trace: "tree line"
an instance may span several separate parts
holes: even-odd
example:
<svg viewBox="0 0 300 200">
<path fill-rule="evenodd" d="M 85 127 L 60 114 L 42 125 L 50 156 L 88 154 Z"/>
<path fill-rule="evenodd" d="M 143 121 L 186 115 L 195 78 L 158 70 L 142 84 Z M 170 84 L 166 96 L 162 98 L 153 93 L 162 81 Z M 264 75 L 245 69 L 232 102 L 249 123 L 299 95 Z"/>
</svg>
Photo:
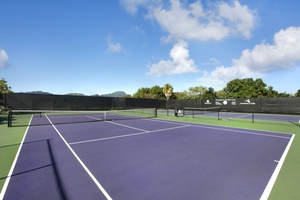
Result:
<svg viewBox="0 0 300 200">
<path fill-rule="evenodd" d="M 294 94 L 289 94 L 285 92 L 281 93 L 275 90 L 272 86 L 268 86 L 264 83 L 262 79 L 245 78 L 243 79 L 235 79 L 227 83 L 226 87 L 221 90 L 216 91 L 211 87 L 197 86 L 188 88 L 188 89 L 181 92 L 174 92 L 173 89 L 171 93 L 172 95 L 168 98 L 180 100 L 193 99 L 205 99 L 228 98 L 261 98 L 284 97 L 300 97 L 300 89 Z M 164 90 L 165 90 L 166 86 L 173 88 L 171 84 L 167 84 L 163 87 L 161 87 L 156 85 L 150 88 L 144 88 L 146 87 L 139 88 L 137 92 L 133 94 L 133 98 L 144 98 L 161 99 L 165 99 L 166 97 Z"/>
<path fill-rule="evenodd" d="M 181 92 L 175 92 L 173 87 L 169 82 L 162 87 L 156 85 L 150 88 L 148 87 L 142 87 L 137 90 L 137 92 L 132 95 L 125 95 L 124 97 L 140 98 L 159 99 L 175 99 L 179 100 L 196 99 L 205 99 L 228 98 L 255 98 L 288 97 L 300 97 L 300 89 L 294 94 L 289 94 L 285 92 L 284 93 L 280 93 L 271 86 L 267 86 L 262 79 L 245 78 L 243 79 L 235 79 L 227 83 L 226 87 L 219 91 L 215 91 L 214 88 L 210 87 L 199 86 L 191 87 Z M 8 84 L 6 80 L 2 78 L 0 81 L 0 94 L 14 93 Z"/>
</svg>

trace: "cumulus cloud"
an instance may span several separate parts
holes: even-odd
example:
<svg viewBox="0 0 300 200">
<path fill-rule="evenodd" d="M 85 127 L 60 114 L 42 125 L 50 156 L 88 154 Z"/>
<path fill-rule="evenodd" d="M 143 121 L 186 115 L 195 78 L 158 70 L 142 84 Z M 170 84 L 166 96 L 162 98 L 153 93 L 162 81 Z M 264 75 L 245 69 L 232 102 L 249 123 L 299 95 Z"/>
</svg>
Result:
<svg viewBox="0 0 300 200">
<path fill-rule="evenodd" d="M 247 49 L 243 50 L 240 59 L 232 59 L 232 66 L 228 67 L 221 66 L 216 68 L 213 72 L 203 72 L 203 77 L 198 80 L 203 84 L 208 82 L 213 83 L 215 87 L 220 87 L 225 85 L 229 81 L 235 78 L 240 78 L 251 77 L 255 78 L 263 76 L 267 73 L 276 70 L 281 70 L 291 68 L 296 62 L 300 61 L 300 27 L 288 27 L 290 28 L 280 30 L 280 31 L 274 34 L 273 40 L 273 44 L 269 44 L 265 42 L 255 45 L 253 49 Z"/>
<path fill-rule="evenodd" d="M 181 41 L 177 43 L 176 42 L 170 52 L 170 54 L 171 60 L 162 60 L 155 64 L 151 65 L 147 75 L 153 76 L 170 75 L 177 74 L 190 73 L 194 73 L 198 72 L 197 66 L 195 64 L 193 60 L 194 59 L 190 59 L 189 51 L 187 48 L 188 46 L 186 42 Z"/>
<path fill-rule="evenodd" d="M 212 40 L 219 41 L 230 36 L 235 36 L 247 38 L 251 38 L 251 33 L 254 27 L 257 18 L 256 11 L 249 9 L 246 5 L 242 5 L 237 1 L 228 1 L 230 2 L 220 1 L 208 4 L 204 8 L 200 0 L 192 3 L 187 3 L 186 1 L 174 0 L 167 1 L 155 0 L 120 0 L 121 5 L 131 14 L 134 15 L 141 6 L 148 11 L 147 18 L 157 21 L 161 28 L 168 33 L 167 37 L 161 37 L 166 41 L 177 41 L 170 53 L 171 60 L 162 60 L 156 64 L 151 65 L 148 75 L 179 74 L 184 73 L 193 73 L 198 70 L 193 60 L 189 58 L 189 52 L 186 42 L 177 42 L 180 41 L 198 40 L 203 41 Z M 182 53 L 178 61 L 178 55 L 174 55 L 174 51 L 177 51 Z"/>
<path fill-rule="evenodd" d="M 219 16 L 229 23 L 227 24 L 230 28 L 230 32 L 233 33 L 240 34 L 244 37 L 246 38 L 250 38 L 251 36 L 251 32 L 255 25 L 256 19 L 257 21 L 257 16 L 256 11 L 252 10 L 250 10 L 247 6 L 243 5 L 241 5 L 238 1 L 234 1 L 232 4 L 224 3 L 226 2 L 221 2 L 218 7 Z"/>
<path fill-rule="evenodd" d="M 112 42 L 112 40 L 113 36 L 111 34 L 106 37 L 107 47 L 107 52 L 113 53 L 117 53 L 122 52 L 124 48 L 123 47 L 120 43 Z"/>
<path fill-rule="evenodd" d="M 121 7 L 122 5 L 126 11 L 132 15 L 135 15 L 137 13 L 138 9 L 140 6 L 144 6 L 152 0 L 120 0 Z"/>
<path fill-rule="evenodd" d="M 119 43 L 114 43 L 110 42 L 109 44 L 108 42 L 107 51 L 110 52 L 115 53 L 120 52 L 124 49 L 123 48 L 121 44 Z"/>
<path fill-rule="evenodd" d="M 251 50 L 247 49 L 242 52 L 242 56 L 238 59 L 233 61 L 234 65 L 244 65 L 248 66 L 252 70 L 263 72 L 267 72 L 279 69 L 282 69 L 290 67 L 296 62 L 300 60 L 300 27 L 290 27 L 284 30 L 283 29 L 276 33 L 273 38 L 274 42 L 273 44 L 269 44 L 265 42 L 257 45 Z"/>
<path fill-rule="evenodd" d="M 8 60 L 8 56 L 5 50 L 4 50 L 0 48 L 0 68 L 2 68 L 7 64 Z"/>
<path fill-rule="evenodd" d="M 131 14 L 134 15 L 138 9 L 142 7 L 147 10 L 147 18 L 156 21 L 162 29 L 166 31 L 168 35 L 161 38 L 165 41 L 177 41 L 170 53 L 171 60 L 161 60 L 156 64 L 152 64 L 148 73 L 148 75 L 159 75 L 170 74 L 193 73 L 198 71 L 193 59 L 189 58 L 189 53 L 187 42 L 177 42 L 180 41 L 189 41 L 191 40 L 206 41 L 210 40 L 219 41 L 231 36 L 247 38 L 247 39 L 251 37 L 252 30 L 254 29 L 257 19 L 256 11 L 249 9 L 247 5 L 242 5 L 238 0 L 210 2 L 204 6 L 200 0 L 190 3 L 188 1 L 178 0 L 163 1 L 161 0 L 120 0 L 121 5 Z M 219 67 L 214 76 L 218 76 L 217 74 L 224 74 L 227 68 Z M 245 65 L 244 67 L 239 69 L 235 68 L 234 70 L 236 74 L 243 73 L 246 69 L 249 71 Z M 178 61 L 179 56 L 173 54 L 176 49 L 182 53 Z M 209 73 L 206 73 L 204 77 L 208 77 Z M 229 72 L 228 74 L 233 74 Z"/>
<path fill-rule="evenodd" d="M 126 11 L 133 15 L 138 11 L 138 8 L 143 7 L 148 11 L 147 16 L 150 19 L 154 19 L 163 29 L 169 33 L 167 39 L 184 40 L 196 39 L 197 40 L 221 40 L 230 35 L 238 35 L 247 38 L 251 37 L 251 31 L 253 30 L 257 18 L 256 11 L 249 9 L 246 5 L 242 5 L 237 1 L 228 1 L 230 2 L 221 1 L 213 3 L 209 3 L 205 9 L 200 0 L 193 3 L 183 3 L 186 1 L 174 0 L 167 1 L 157 0 L 120 0 L 120 3 Z"/>
<path fill-rule="evenodd" d="M 197 1 L 194 3 L 188 4 L 185 6 L 178 0 L 171 0 L 171 6 L 167 9 L 162 5 L 151 10 L 149 16 L 157 21 L 163 29 L 169 33 L 168 39 L 190 40 L 191 39 L 206 41 L 207 40 L 214 40 L 219 41 L 230 35 L 238 35 L 247 38 L 251 38 L 251 32 L 254 27 L 256 20 L 256 15 L 255 11 L 251 10 L 246 6 L 239 3 L 239 1 L 212 3 L 210 7 L 205 9 L 201 3 L 201 1 Z"/>
</svg>

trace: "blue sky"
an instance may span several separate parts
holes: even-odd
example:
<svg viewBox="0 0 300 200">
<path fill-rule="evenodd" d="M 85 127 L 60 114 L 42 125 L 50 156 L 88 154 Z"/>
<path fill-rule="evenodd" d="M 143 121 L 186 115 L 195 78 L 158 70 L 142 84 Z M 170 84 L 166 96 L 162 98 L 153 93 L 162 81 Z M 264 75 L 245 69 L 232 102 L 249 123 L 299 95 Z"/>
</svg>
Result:
<svg viewBox="0 0 300 200">
<path fill-rule="evenodd" d="M 5 78 L 14 92 L 44 91 L 56 94 L 77 93 L 83 93 L 87 95 L 111 93 L 115 91 L 124 91 L 129 94 L 133 94 L 142 87 L 162 86 L 166 83 L 171 83 L 177 92 L 186 90 L 190 87 L 200 86 L 213 87 L 216 91 L 224 88 L 227 82 L 237 78 L 262 78 L 265 83 L 280 92 L 295 93 L 300 89 L 300 11 L 300 0 L 223 0 L 219 1 L 197 0 L 84 0 L 0 0 L 0 78 Z"/>
</svg>

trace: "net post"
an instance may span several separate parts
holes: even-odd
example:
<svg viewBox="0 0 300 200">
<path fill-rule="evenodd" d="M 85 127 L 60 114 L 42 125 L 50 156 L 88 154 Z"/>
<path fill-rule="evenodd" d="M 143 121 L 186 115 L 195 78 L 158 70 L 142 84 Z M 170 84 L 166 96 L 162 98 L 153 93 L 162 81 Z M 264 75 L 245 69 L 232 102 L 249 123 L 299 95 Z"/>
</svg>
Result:
<svg viewBox="0 0 300 200">
<path fill-rule="evenodd" d="M 10 122 L 10 112 L 9 110 L 7 117 L 7 127 L 10 127 L 10 124 L 9 126 Z"/>
<path fill-rule="evenodd" d="M 154 115 L 156 119 L 157 116 L 157 108 L 154 108 Z"/>
<path fill-rule="evenodd" d="M 252 112 L 252 123 L 254 123 L 254 112 Z"/>
<path fill-rule="evenodd" d="M 7 123 L 8 127 L 12 127 L 12 111 L 9 110 L 7 119 L 8 123 L 8 125 Z"/>
</svg>

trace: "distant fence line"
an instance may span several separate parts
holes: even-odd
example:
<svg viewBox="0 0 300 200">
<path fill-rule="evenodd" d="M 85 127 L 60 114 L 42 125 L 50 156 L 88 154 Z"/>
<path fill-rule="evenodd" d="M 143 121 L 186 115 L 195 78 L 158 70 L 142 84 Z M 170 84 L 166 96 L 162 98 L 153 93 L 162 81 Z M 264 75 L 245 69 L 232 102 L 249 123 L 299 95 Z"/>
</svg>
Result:
<svg viewBox="0 0 300 200">
<path fill-rule="evenodd" d="M 181 109 L 185 107 L 192 107 L 196 108 L 213 107 L 219 106 L 223 110 L 237 112 L 275 113 L 284 114 L 300 114 L 300 97 L 272 98 L 252 98 L 248 99 L 244 98 L 238 99 L 227 98 L 217 99 L 206 99 L 184 100 L 175 100 L 171 99 L 167 100 L 149 99 L 127 98 L 106 97 L 88 96 L 55 95 L 43 94 L 11 93 L 13 94 L 6 94 L 2 95 L 2 101 L 7 108 L 17 110 L 42 110 L 104 110 L 119 109 L 142 108 L 174 109 Z"/>
</svg>

